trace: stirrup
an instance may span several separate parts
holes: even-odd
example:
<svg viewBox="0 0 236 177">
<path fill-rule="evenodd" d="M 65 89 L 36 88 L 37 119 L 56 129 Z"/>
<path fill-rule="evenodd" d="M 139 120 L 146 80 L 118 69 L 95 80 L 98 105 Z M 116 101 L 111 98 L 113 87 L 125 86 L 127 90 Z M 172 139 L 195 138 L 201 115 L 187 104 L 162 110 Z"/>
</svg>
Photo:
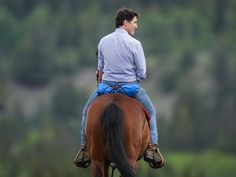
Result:
<svg viewBox="0 0 236 177">
<path fill-rule="evenodd" d="M 149 144 L 144 154 L 144 160 L 149 163 L 150 167 L 156 169 L 156 168 L 160 168 L 164 166 L 165 162 L 163 157 L 160 152 L 159 147 L 158 149 L 157 145 L 151 144 Z"/>
<path fill-rule="evenodd" d="M 91 161 L 88 155 L 87 148 L 85 147 L 81 147 L 81 148 L 75 157 L 73 163 L 74 161 L 74 164 L 78 167 L 82 168 L 86 168 L 90 165 Z"/>
</svg>

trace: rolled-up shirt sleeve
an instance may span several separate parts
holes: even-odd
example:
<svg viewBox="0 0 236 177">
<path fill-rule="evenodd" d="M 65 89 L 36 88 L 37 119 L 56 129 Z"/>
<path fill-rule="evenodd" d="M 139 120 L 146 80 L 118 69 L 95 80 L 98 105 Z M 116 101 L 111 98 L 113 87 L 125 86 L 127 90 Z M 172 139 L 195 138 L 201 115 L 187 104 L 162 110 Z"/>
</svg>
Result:
<svg viewBox="0 0 236 177">
<path fill-rule="evenodd" d="M 139 41 L 135 44 L 134 49 L 134 61 L 136 69 L 136 73 L 137 81 L 138 81 L 142 80 L 146 78 L 146 61 L 143 49 L 141 44 Z"/>
<path fill-rule="evenodd" d="M 98 46 L 98 69 L 99 71 L 103 71 L 104 67 L 104 57 L 102 53 L 101 46 L 101 41 Z"/>
</svg>

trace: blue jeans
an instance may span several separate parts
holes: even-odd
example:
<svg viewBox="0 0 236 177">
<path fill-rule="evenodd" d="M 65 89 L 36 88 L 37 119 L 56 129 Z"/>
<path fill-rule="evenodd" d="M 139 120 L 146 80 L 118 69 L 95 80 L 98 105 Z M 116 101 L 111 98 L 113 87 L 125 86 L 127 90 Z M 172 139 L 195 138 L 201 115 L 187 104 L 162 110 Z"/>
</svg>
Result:
<svg viewBox="0 0 236 177">
<path fill-rule="evenodd" d="M 149 123 L 150 125 L 150 140 L 152 144 L 158 144 L 158 140 L 157 125 L 156 120 L 157 114 L 155 108 L 150 99 L 143 88 L 140 85 L 139 93 L 138 91 L 136 99 L 144 106 L 148 113 L 150 117 Z M 90 95 L 84 107 L 82 114 L 81 133 L 81 145 L 85 145 L 85 131 L 86 123 L 87 111 L 90 105 L 97 97 L 97 89 L 90 94 Z M 106 84 L 108 83 L 106 80 Z M 112 81 L 111 83 L 113 83 Z"/>
</svg>

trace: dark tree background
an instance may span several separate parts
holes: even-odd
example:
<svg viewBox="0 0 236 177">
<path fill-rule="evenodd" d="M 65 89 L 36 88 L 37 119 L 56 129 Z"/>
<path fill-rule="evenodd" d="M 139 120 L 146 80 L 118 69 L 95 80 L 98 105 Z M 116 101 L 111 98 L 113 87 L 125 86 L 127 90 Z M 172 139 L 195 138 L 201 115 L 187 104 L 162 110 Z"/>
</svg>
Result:
<svg viewBox="0 0 236 177">
<path fill-rule="evenodd" d="M 213 170 L 223 169 L 215 166 L 211 172 L 197 170 L 188 162 L 183 170 L 177 164 L 182 164 L 181 157 L 175 164 L 175 155 L 171 156 L 174 165 L 167 167 L 160 172 L 163 177 L 176 175 L 188 177 L 195 176 L 234 176 L 233 172 L 229 170 L 231 164 L 235 163 L 236 136 L 236 32 L 236 1 L 230 0 L 211 0 L 207 1 L 199 0 L 141 0 L 134 2 L 130 1 L 104 0 L 91 1 L 79 0 L 0 0 L 0 176 L 19 177 L 30 176 L 34 177 L 61 176 L 85 176 L 89 175 L 89 170 L 79 170 L 73 165 L 72 161 L 80 143 L 80 132 L 81 112 L 90 91 L 96 88 L 95 75 L 97 61 L 95 53 L 100 38 L 114 30 L 114 24 L 113 20 L 116 10 L 121 7 L 130 7 L 140 12 L 139 29 L 135 37 L 142 42 L 147 60 L 148 72 L 148 78 L 142 83 L 158 110 L 158 125 L 161 149 L 167 154 L 174 152 L 187 152 L 195 154 L 202 152 L 215 151 L 235 158 L 231 161 L 223 162 L 225 171 L 221 173 Z M 147 165 L 143 165 L 139 173 L 143 176 L 156 176 L 153 171 L 147 172 Z M 217 154 L 207 154 L 211 157 L 218 158 Z M 185 159 L 192 157 L 187 155 Z M 182 173 L 176 173 L 176 169 Z"/>
</svg>

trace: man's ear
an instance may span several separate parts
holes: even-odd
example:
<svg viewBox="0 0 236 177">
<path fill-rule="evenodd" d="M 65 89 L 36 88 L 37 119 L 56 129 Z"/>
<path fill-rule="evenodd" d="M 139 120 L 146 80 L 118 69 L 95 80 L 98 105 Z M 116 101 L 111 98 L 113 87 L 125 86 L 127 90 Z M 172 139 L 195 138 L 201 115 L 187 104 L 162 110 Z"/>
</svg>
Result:
<svg viewBox="0 0 236 177">
<path fill-rule="evenodd" d="M 127 26 L 128 21 L 126 20 L 124 20 L 124 24 L 123 22 L 124 26 Z"/>
</svg>

